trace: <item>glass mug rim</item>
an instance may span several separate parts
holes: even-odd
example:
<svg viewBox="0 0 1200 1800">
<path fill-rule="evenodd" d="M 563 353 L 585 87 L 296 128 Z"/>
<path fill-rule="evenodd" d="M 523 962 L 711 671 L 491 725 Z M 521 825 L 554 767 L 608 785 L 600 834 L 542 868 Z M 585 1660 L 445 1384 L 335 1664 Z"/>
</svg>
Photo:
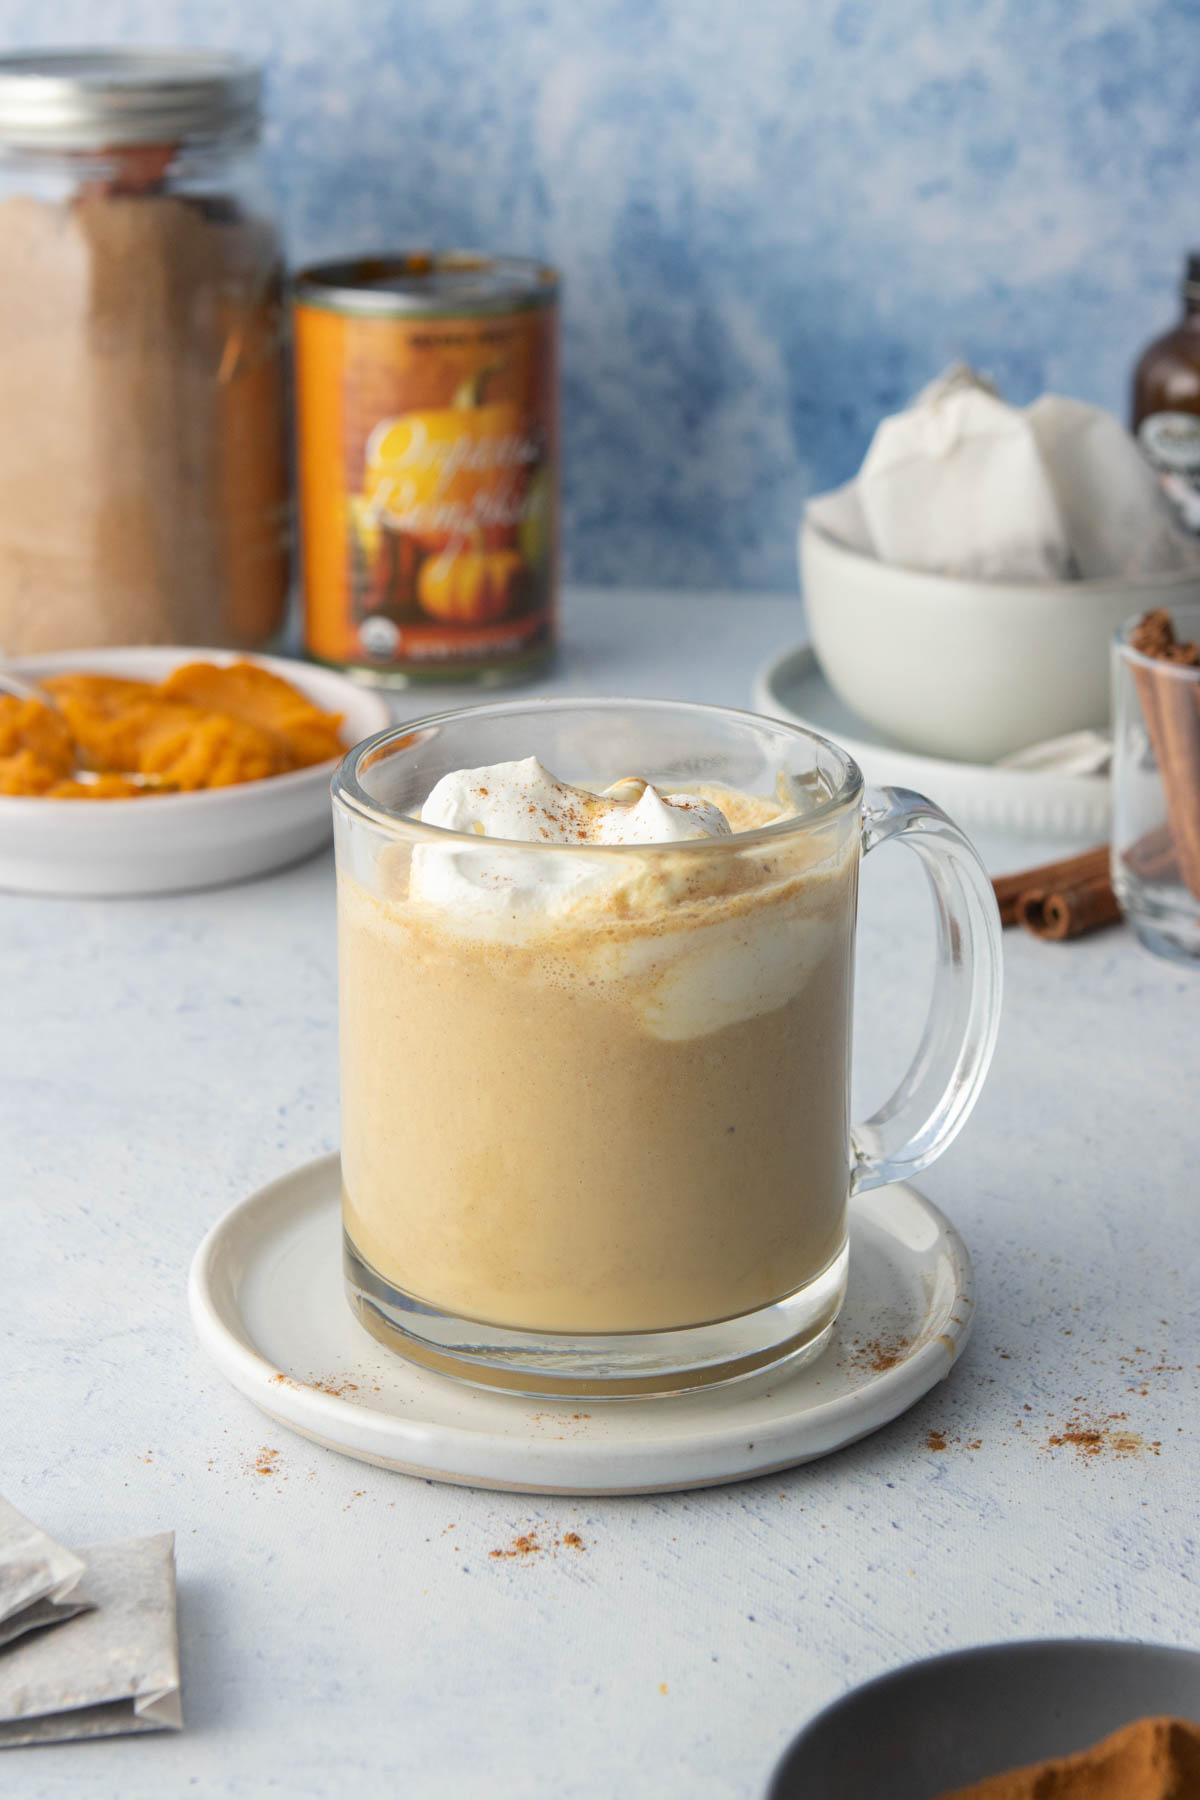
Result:
<svg viewBox="0 0 1200 1800">
<path fill-rule="evenodd" d="M 633 849 L 640 855 L 722 854 L 800 834 L 861 803 L 865 785 L 862 771 L 849 753 L 832 740 L 808 728 L 751 711 L 710 703 L 611 696 L 514 697 L 446 710 L 388 726 L 352 747 L 340 761 L 331 780 L 332 803 L 396 839 L 481 846 L 481 836 L 427 823 L 412 814 L 391 810 L 365 792 L 359 774 L 388 754 L 403 753 L 408 739 L 438 727 L 496 717 L 608 710 L 721 718 L 819 748 L 834 759 L 840 773 L 834 792 L 811 810 L 725 837 L 630 845 L 545 842 L 487 837 L 486 844 L 536 856 L 628 856 Z"/>
<path fill-rule="evenodd" d="M 1146 618 L 1146 608 L 1124 620 L 1115 632 L 1112 641 L 1114 652 L 1123 660 L 1135 666 L 1152 670 L 1160 677 L 1165 672 L 1169 677 L 1194 682 L 1200 679 L 1200 667 L 1188 664 L 1174 663 L 1162 657 L 1153 657 L 1135 648 L 1130 641 L 1132 633 Z M 1153 610 L 1166 611 L 1175 623 L 1194 620 L 1200 625 L 1200 600 L 1165 604 Z"/>
</svg>

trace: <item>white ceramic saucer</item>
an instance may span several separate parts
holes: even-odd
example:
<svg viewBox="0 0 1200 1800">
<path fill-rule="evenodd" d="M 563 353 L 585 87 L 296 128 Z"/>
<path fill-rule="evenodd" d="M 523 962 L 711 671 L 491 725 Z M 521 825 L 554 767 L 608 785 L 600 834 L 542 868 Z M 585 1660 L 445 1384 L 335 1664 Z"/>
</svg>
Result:
<svg viewBox="0 0 1200 1800">
<path fill-rule="evenodd" d="M 672 1491 L 730 1482 L 819 1458 L 889 1423 L 947 1375 L 967 1340 L 973 1311 L 971 1264 L 965 1245 L 944 1217 L 916 1190 L 902 1183 L 860 1198 L 851 1206 L 851 1282 L 843 1314 L 824 1357 L 806 1368 L 669 1399 L 562 1402 L 538 1401 L 485 1392 L 418 1369 L 379 1345 L 355 1320 L 342 1292 L 338 1158 L 326 1157 L 275 1181 L 237 1205 L 208 1232 L 193 1261 L 189 1290 L 192 1319 L 202 1347 L 232 1384 L 275 1422 L 351 1457 L 427 1478 L 494 1489 L 579 1495 Z"/>
<path fill-rule="evenodd" d="M 1015 770 L 988 764 L 960 762 L 921 754 L 898 747 L 844 705 L 828 685 L 810 645 L 804 644 L 777 655 L 761 672 L 755 684 L 754 704 L 761 713 L 810 727 L 838 743 L 859 763 L 868 781 L 912 787 L 940 805 L 961 824 L 976 829 L 1093 843 L 1106 840 L 1109 830 L 1109 783 L 1106 777 Z"/>
</svg>

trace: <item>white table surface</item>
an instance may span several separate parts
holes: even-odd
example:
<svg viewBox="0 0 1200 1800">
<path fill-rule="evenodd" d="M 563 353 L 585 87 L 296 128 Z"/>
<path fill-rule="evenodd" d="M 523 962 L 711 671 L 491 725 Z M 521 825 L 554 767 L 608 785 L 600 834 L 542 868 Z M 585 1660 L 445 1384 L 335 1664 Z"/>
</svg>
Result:
<svg viewBox="0 0 1200 1800">
<path fill-rule="evenodd" d="M 916 1656 L 988 1640 L 1094 1633 L 1200 1645 L 1196 1551 L 1199 975 L 1152 959 L 1121 928 L 1063 948 L 1006 935 L 1006 1016 L 989 1085 L 968 1130 L 922 1184 L 967 1236 L 982 1295 L 973 1344 L 947 1384 L 886 1431 L 821 1464 L 735 1487 L 673 1497 L 557 1502 L 432 1486 L 338 1458 L 270 1426 L 208 1367 L 193 1343 L 185 1307 L 186 1266 L 200 1234 L 231 1201 L 337 1142 L 332 860 L 325 855 L 287 873 L 226 890 L 146 901 L 79 902 L 0 896 L 0 1147 L 4 1225 L 0 1275 L 0 1489 L 69 1545 L 173 1528 L 177 1535 L 186 1730 L 178 1734 L 0 1753 L 5 1796 L 480 1796 L 754 1796 L 797 1727 L 847 1687 Z M 746 705 L 757 666 L 803 632 L 796 600 L 602 593 L 572 595 L 564 660 L 543 691 L 654 694 Z M 859 941 L 859 1110 L 880 1100 L 917 1038 L 932 942 L 921 878 L 894 849 L 868 861 Z M 1048 1440 L 1079 1415 L 1115 1415 L 1143 1447 L 1089 1457 Z M 506 1561 L 488 1555 L 535 1525 L 544 1541 L 577 1531 L 587 1548 Z M 263 1443 L 280 1450 L 275 1478 L 253 1473 Z M 994 865 L 1020 861 L 1020 847 L 990 844 Z"/>
</svg>

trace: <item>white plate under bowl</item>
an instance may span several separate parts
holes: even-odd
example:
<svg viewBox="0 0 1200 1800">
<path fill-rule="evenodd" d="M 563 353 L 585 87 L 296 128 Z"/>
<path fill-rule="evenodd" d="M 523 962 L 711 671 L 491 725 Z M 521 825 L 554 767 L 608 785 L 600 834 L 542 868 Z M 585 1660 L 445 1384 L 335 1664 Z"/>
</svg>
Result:
<svg viewBox="0 0 1200 1800">
<path fill-rule="evenodd" d="M 895 745 L 850 710 L 829 687 L 810 644 L 802 644 L 778 655 L 761 671 L 755 683 L 754 702 L 759 712 L 811 728 L 838 743 L 858 762 L 869 782 L 905 786 L 923 793 L 963 825 L 979 830 L 1097 843 L 1108 838 L 1110 820 L 1109 782 L 1106 776 L 1075 776 L 1014 770 L 923 755 Z"/>
<path fill-rule="evenodd" d="M 322 847 L 331 834 L 330 780 L 336 762 L 331 760 L 282 775 L 219 789 L 124 800 L 89 801 L 0 796 L 0 888 L 36 893 L 96 896 L 143 895 L 222 885 L 287 865 Z M 233 654 L 201 648 L 143 646 L 69 651 L 16 660 L 4 665 L 26 681 L 72 670 L 159 682 L 180 664 L 198 660 L 225 663 L 240 659 Z M 383 698 L 333 671 L 299 661 L 254 655 L 247 658 L 292 683 L 322 709 L 343 714 L 342 736 L 347 748 L 386 726 L 392 716 Z"/>
<path fill-rule="evenodd" d="M 671 1491 L 726 1483 L 807 1462 L 855 1441 L 893 1420 L 948 1374 L 967 1340 L 973 1312 L 971 1264 L 965 1245 L 944 1217 L 916 1190 L 902 1183 L 859 1198 L 852 1204 L 849 1295 L 829 1347 L 819 1361 L 802 1368 L 671 1399 L 557 1402 L 489 1393 L 419 1369 L 377 1343 L 353 1317 L 342 1288 L 339 1163 L 332 1155 L 296 1170 L 241 1201 L 212 1228 L 196 1252 L 188 1288 L 193 1323 L 202 1347 L 233 1385 L 275 1423 L 354 1458 L 424 1478 L 518 1492 L 588 1495 Z"/>
</svg>

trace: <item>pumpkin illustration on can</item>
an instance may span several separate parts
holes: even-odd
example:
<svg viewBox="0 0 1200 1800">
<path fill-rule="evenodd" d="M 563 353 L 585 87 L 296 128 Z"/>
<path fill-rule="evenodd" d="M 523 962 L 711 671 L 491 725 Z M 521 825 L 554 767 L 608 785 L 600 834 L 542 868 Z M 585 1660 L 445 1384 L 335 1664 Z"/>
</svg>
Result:
<svg viewBox="0 0 1200 1800">
<path fill-rule="evenodd" d="M 554 272 L 538 264 L 453 253 L 324 265 L 298 277 L 295 301 L 298 437 L 304 561 L 305 637 L 311 654 L 389 684 L 427 678 L 489 680 L 526 673 L 552 654 L 557 602 L 557 282 Z"/>
</svg>

